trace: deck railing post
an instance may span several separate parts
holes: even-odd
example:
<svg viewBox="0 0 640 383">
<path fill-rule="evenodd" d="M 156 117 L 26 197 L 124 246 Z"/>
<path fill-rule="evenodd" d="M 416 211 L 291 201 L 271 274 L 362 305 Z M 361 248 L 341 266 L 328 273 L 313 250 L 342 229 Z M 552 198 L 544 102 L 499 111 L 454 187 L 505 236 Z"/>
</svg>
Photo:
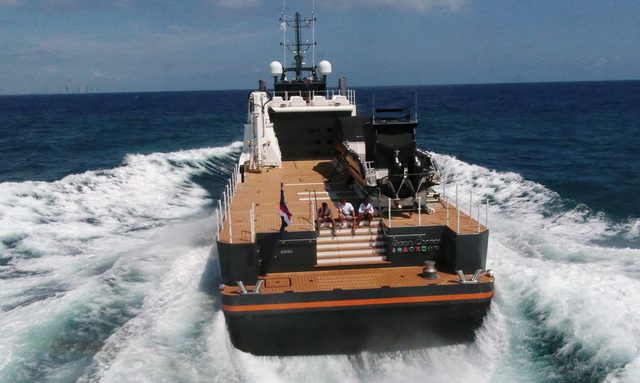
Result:
<svg viewBox="0 0 640 383">
<path fill-rule="evenodd" d="M 388 219 L 389 223 L 388 226 L 391 227 L 391 201 L 389 197 L 388 200 Z"/>
<path fill-rule="evenodd" d="M 316 226 L 315 226 L 317 222 L 316 217 L 315 215 L 318 209 L 316 204 L 315 200 L 313 200 L 311 201 L 312 215 L 312 224 L 315 229 L 319 230 L 320 229 L 319 225 L 316 229 Z"/>
<path fill-rule="evenodd" d="M 418 226 L 421 226 L 421 197 L 418 197 Z"/>
<path fill-rule="evenodd" d="M 457 224 L 456 233 L 459 233 L 460 229 L 460 211 L 458 203 L 458 184 L 456 184 L 456 193 L 455 202 L 457 214 Z"/>
<path fill-rule="evenodd" d="M 226 189 L 223 193 L 222 198 L 223 208 L 222 212 L 223 218 L 224 220 L 227 216 L 227 212 L 228 206 Z"/>
<path fill-rule="evenodd" d="M 311 191 L 309 191 L 308 194 L 309 205 L 310 211 L 310 222 L 312 232 L 314 229 L 315 231 L 315 213 L 313 203 L 313 201 L 311 197 Z"/>
<path fill-rule="evenodd" d="M 234 180 L 233 178 L 234 186 L 234 195 L 237 189 L 238 179 L 238 170 L 237 166 L 238 165 L 234 166 Z"/>
<path fill-rule="evenodd" d="M 228 224 L 229 230 L 229 243 L 232 244 L 233 242 L 233 235 L 232 226 L 233 226 L 231 214 L 231 210 L 229 209 L 228 213 L 229 225 Z"/>
<path fill-rule="evenodd" d="M 215 235 L 216 240 L 219 240 L 220 230 L 220 214 L 219 210 L 216 210 L 216 237 Z"/>
<path fill-rule="evenodd" d="M 218 201 L 218 211 L 220 226 L 218 234 L 219 234 L 220 230 L 224 229 L 223 228 L 224 221 L 222 209 L 222 204 L 220 198 Z"/>
<path fill-rule="evenodd" d="M 251 232 L 251 241 L 252 243 L 255 242 L 255 236 L 256 232 L 255 225 L 255 203 L 252 203 L 252 206 L 250 214 Z"/>
<path fill-rule="evenodd" d="M 443 201 L 446 205 L 446 178 L 443 173 L 443 180 L 444 178 L 443 185 Z"/>
<path fill-rule="evenodd" d="M 485 212 L 485 226 L 488 230 L 488 214 L 489 200 L 487 196 L 485 207 L 486 205 Z"/>
<path fill-rule="evenodd" d="M 446 214 L 445 212 L 446 218 L 446 225 L 449 226 L 450 222 L 449 211 L 448 202 L 445 207 Z"/>
</svg>

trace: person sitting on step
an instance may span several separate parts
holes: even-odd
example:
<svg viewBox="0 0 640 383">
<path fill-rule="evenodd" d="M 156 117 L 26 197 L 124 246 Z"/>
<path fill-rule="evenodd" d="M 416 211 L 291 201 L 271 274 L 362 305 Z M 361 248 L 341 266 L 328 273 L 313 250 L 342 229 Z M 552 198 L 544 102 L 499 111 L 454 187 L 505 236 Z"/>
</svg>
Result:
<svg viewBox="0 0 640 383">
<path fill-rule="evenodd" d="M 335 225 L 335 219 L 333 218 L 331 210 L 326 202 L 322 202 L 322 207 L 318 209 L 317 222 L 317 231 L 319 231 L 320 227 L 323 222 L 331 222 L 331 228 L 332 235 L 336 236 Z"/>
<path fill-rule="evenodd" d="M 355 214 L 355 210 L 352 204 L 343 197 L 340 200 L 338 204 L 338 220 L 341 224 L 344 223 L 352 222 L 351 231 L 352 235 L 355 235 L 355 229 L 357 225 L 357 215 Z"/>
<path fill-rule="evenodd" d="M 374 213 L 374 208 L 370 202 L 369 197 L 365 197 L 359 207 L 358 212 L 359 220 L 360 222 L 367 221 L 368 221 L 370 226 Z"/>
</svg>

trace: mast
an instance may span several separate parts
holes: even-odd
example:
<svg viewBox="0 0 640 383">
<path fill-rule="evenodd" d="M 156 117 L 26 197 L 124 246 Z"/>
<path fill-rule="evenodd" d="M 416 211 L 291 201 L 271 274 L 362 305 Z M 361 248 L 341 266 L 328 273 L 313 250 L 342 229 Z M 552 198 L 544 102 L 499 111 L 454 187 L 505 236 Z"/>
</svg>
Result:
<svg viewBox="0 0 640 383">
<path fill-rule="evenodd" d="M 296 11 L 295 18 L 295 31 L 296 41 L 295 45 L 296 49 L 295 54 L 295 67 L 296 79 L 300 79 L 302 70 L 303 58 L 302 52 L 301 37 L 301 24 L 300 26 L 301 17 L 300 13 Z"/>
<path fill-rule="evenodd" d="M 294 60 L 292 67 L 285 67 L 284 72 L 291 71 L 295 72 L 295 80 L 302 80 L 303 72 L 307 71 L 311 72 L 315 80 L 316 77 L 314 66 L 305 67 L 304 56 L 310 47 L 314 46 L 315 42 L 303 41 L 302 38 L 302 28 L 307 27 L 312 27 L 314 18 L 302 17 L 300 13 L 297 11 L 293 19 L 284 17 L 284 12 L 281 26 L 285 31 L 289 28 L 293 28 L 295 33 L 295 42 L 290 43 L 285 40 L 281 43 L 284 48 L 289 50 L 293 55 Z"/>
<path fill-rule="evenodd" d="M 316 43 L 303 38 L 304 33 L 309 33 L 315 40 L 315 2 L 311 17 L 304 16 L 298 11 L 291 17 L 287 17 L 283 9 L 280 25 L 283 31 L 283 40 L 280 44 L 283 48 L 283 55 L 285 60 L 290 60 L 282 63 L 275 61 L 270 64 L 271 73 L 274 79 L 274 94 L 288 100 L 289 95 L 300 94 L 306 94 L 310 96 L 323 94 L 326 90 L 326 78 L 332 71 L 330 62 L 326 60 L 320 61 L 316 67 L 315 49 Z M 312 58 L 313 62 L 305 62 L 305 57 L 313 47 L 311 55 L 307 60 Z M 291 31 L 293 42 L 286 39 L 286 33 Z M 286 50 L 292 54 L 287 58 Z M 310 31 L 304 31 L 306 27 Z M 288 71 L 290 78 L 286 75 Z"/>
</svg>

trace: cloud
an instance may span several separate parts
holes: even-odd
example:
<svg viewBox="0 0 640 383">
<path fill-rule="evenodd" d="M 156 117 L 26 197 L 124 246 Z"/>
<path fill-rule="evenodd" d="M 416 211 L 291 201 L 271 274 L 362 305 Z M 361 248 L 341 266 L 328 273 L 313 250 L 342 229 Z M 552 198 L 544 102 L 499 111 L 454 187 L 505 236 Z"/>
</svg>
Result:
<svg viewBox="0 0 640 383">
<path fill-rule="evenodd" d="M 235 9 L 252 8 L 257 6 L 261 4 L 261 0 L 211 0 L 212 4 L 217 7 L 222 8 L 231 9 Z"/>
<path fill-rule="evenodd" d="M 49 0 L 0 0 L 0 8 L 13 8 L 18 7 L 27 8 L 33 11 L 42 11 L 47 12 L 51 10 L 62 10 L 64 11 L 80 9 L 105 8 L 120 8 L 130 6 L 132 0 Z"/>
<path fill-rule="evenodd" d="M 10 7 L 17 6 L 19 2 L 17 1 L 19 0 L 0 0 L 0 8 L 5 7 Z"/>
<path fill-rule="evenodd" d="M 467 4 L 468 0 L 352 0 L 346 3 L 338 0 L 327 0 L 327 3 L 330 3 L 334 5 L 347 5 L 351 7 L 378 7 L 397 8 L 422 12 L 426 12 L 435 9 L 443 9 L 454 12 L 463 9 Z"/>
</svg>

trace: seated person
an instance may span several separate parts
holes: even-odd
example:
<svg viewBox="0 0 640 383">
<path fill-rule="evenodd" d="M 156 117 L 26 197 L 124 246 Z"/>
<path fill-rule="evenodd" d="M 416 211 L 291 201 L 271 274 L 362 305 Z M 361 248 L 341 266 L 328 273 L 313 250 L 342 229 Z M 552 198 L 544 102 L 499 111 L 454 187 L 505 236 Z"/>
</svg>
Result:
<svg viewBox="0 0 640 383">
<path fill-rule="evenodd" d="M 317 230 L 319 231 L 322 222 L 331 222 L 332 226 L 332 234 L 334 235 L 336 234 L 335 229 L 335 220 L 332 216 L 332 214 L 331 210 L 326 202 L 322 202 L 322 207 L 318 209 L 317 224 Z"/>
<path fill-rule="evenodd" d="M 363 221 L 365 220 L 369 221 L 369 225 L 373 219 L 374 212 L 374 208 L 370 202 L 369 197 L 365 197 L 359 207 L 358 212 L 359 217 L 359 221 Z"/>
<path fill-rule="evenodd" d="M 352 231 L 351 229 L 352 234 L 355 234 L 355 228 L 357 224 L 357 217 L 355 213 L 355 210 L 352 204 L 350 203 L 343 197 L 340 200 L 338 204 L 338 221 L 342 223 L 352 221 Z"/>
</svg>

